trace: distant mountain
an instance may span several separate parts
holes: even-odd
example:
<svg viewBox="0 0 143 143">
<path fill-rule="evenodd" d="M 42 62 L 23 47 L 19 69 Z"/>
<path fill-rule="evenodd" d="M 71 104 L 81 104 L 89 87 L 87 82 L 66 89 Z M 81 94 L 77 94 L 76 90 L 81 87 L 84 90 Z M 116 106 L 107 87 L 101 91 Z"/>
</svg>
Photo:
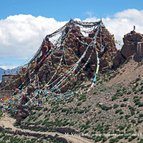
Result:
<svg viewBox="0 0 143 143">
<path fill-rule="evenodd" d="M 5 74 L 12 74 L 10 75 L 18 73 L 20 68 L 21 67 L 16 67 L 16 68 L 4 70 L 5 69 L 0 68 L 0 82 L 2 79 L 2 75 Z"/>
<path fill-rule="evenodd" d="M 2 75 L 4 74 L 5 70 L 1 68 L 0 69 L 0 82 L 2 79 Z"/>
<path fill-rule="evenodd" d="M 17 68 L 9 69 L 5 70 L 5 74 L 15 74 L 19 72 L 20 68 L 21 67 L 15 67 Z"/>
</svg>

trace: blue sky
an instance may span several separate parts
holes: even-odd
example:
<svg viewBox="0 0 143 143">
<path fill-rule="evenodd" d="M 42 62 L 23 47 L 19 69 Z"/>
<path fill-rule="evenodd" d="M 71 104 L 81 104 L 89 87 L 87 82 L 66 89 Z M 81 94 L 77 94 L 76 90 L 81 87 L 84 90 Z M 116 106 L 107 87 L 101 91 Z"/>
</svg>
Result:
<svg viewBox="0 0 143 143">
<path fill-rule="evenodd" d="M 143 1 L 141 0 L 1 0 L 0 3 L 0 18 L 5 18 L 10 15 L 25 14 L 30 14 L 34 16 L 39 16 L 39 15 L 47 17 L 52 17 L 56 19 L 57 20 L 69 20 L 70 18 L 74 18 L 78 17 L 79 18 L 84 19 L 89 16 L 95 16 L 100 18 L 103 17 L 109 16 L 117 12 L 127 9 L 136 9 L 140 10 L 143 9 Z"/>
<path fill-rule="evenodd" d="M 105 25 L 112 34 L 114 34 L 116 39 L 122 43 L 122 39 L 123 35 L 131 31 L 134 24 L 136 27 L 137 31 L 143 33 L 143 0 L 50 0 L 52 1 L 46 0 L 0 0 L 0 67 L 6 68 L 10 68 L 25 64 L 30 60 L 39 47 L 44 37 L 57 29 L 62 26 L 68 21 L 72 18 L 79 18 L 80 20 L 97 21 L 97 18 L 102 18 Z"/>
</svg>

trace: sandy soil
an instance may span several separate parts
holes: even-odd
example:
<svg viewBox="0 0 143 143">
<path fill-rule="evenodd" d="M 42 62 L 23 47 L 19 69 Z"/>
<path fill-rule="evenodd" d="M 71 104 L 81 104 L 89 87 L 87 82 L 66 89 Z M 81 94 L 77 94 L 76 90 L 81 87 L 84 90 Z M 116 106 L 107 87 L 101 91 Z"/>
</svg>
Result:
<svg viewBox="0 0 143 143">
<path fill-rule="evenodd" d="M 141 77 L 143 77 L 143 71 L 142 73 L 143 67 L 143 65 L 138 65 L 140 64 L 134 61 L 135 60 L 131 60 L 121 68 L 118 69 L 118 71 L 119 73 L 113 78 L 108 82 L 107 83 L 108 86 L 111 86 L 115 84 L 121 83 L 126 86 L 128 86 L 130 83 L 131 82 L 135 80 L 140 76 Z"/>
</svg>

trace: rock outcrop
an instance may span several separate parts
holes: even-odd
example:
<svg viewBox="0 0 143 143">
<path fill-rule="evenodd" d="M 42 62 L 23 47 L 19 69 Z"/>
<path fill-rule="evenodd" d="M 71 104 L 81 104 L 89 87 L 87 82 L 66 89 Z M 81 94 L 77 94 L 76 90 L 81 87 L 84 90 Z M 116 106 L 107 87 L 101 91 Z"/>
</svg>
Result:
<svg viewBox="0 0 143 143">
<path fill-rule="evenodd" d="M 124 44 L 121 50 L 122 55 L 127 59 L 132 56 L 136 54 L 137 52 L 137 46 L 139 42 L 143 42 L 143 35 L 139 33 L 134 32 L 136 31 L 131 31 L 131 32 L 124 36 L 123 40 Z"/>
<path fill-rule="evenodd" d="M 121 50 L 117 52 L 116 57 L 115 55 L 113 67 L 116 68 L 120 66 L 122 64 L 127 60 L 130 58 L 134 58 L 135 61 L 141 61 L 139 60 L 143 59 L 143 35 L 134 31 L 131 31 L 131 32 L 125 35 L 123 39 L 124 44 Z"/>
<path fill-rule="evenodd" d="M 114 40 L 114 38 L 105 27 L 101 20 L 100 22 L 88 23 L 73 21 L 71 21 L 64 26 L 64 27 L 50 35 L 46 36 L 40 48 L 34 57 L 28 65 L 28 67 L 22 71 L 18 80 L 13 84 L 8 87 L 18 87 L 22 88 L 29 85 L 34 86 L 38 86 L 37 82 L 38 83 L 43 86 L 48 83 L 50 89 L 54 87 L 58 82 L 60 85 L 60 89 L 63 92 L 67 91 L 71 87 L 78 81 L 81 81 L 85 79 L 91 80 L 93 77 L 96 70 L 97 64 L 97 52 L 100 62 L 100 71 L 105 71 L 112 68 L 113 63 L 113 59 L 117 51 Z M 57 39 L 54 37 L 61 35 Z"/>
</svg>

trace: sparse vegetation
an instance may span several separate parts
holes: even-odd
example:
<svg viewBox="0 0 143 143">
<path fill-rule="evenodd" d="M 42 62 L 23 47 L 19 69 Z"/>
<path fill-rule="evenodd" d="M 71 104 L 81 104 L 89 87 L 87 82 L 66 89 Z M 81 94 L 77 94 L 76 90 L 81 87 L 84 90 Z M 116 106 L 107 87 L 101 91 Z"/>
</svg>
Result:
<svg viewBox="0 0 143 143">
<path fill-rule="evenodd" d="M 2 110 L 0 108 L 0 119 L 3 114 Z"/>
</svg>

